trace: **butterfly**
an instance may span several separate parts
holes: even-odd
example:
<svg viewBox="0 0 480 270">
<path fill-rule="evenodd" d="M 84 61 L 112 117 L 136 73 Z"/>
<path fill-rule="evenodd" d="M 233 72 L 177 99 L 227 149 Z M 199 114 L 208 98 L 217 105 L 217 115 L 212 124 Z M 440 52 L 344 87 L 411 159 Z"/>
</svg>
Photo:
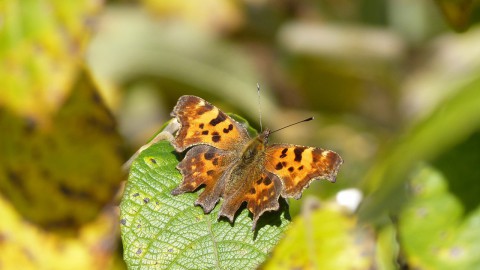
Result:
<svg viewBox="0 0 480 270">
<path fill-rule="evenodd" d="M 187 95 L 180 97 L 171 115 L 180 122 L 180 127 L 171 143 L 177 152 L 187 151 L 184 158 L 177 166 L 184 180 L 170 193 L 177 195 L 187 192 L 192 192 L 204 185 L 204 189 L 195 202 L 195 206 L 201 206 L 206 214 L 211 212 L 219 200 L 224 198 L 218 216 L 223 216 L 233 223 L 235 214 L 243 202 L 247 202 L 247 208 L 253 215 L 253 231 L 260 216 L 267 211 L 274 211 L 279 209 L 279 197 L 300 199 L 303 191 L 313 180 L 324 179 L 335 183 L 338 170 L 343 161 L 337 153 L 319 148 L 287 144 L 268 144 L 268 140 L 271 130 L 266 130 L 252 138 L 248 133 L 246 127 L 233 119 L 213 105 L 199 97 Z"/>
</svg>

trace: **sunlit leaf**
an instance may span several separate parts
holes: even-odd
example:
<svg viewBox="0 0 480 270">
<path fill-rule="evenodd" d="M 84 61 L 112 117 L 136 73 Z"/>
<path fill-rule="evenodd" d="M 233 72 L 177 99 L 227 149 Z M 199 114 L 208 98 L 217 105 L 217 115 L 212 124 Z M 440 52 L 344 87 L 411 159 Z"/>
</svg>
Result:
<svg viewBox="0 0 480 270">
<path fill-rule="evenodd" d="M 376 260 L 375 259 L 377 269 L 392 270 L 399 268 L 398 260 L 399 252 L 399 245 L 397 239 L 397 233 L 396 228 L 390 223 L 378 229 L 376 240 L 375 256 Z"/>
<path fill-rule="evenodd" d="M 264 269 L 370 269 L 373 264 L 373 240 L 372 236 L 367 229 L 358 224 L 355 217 L 347 214 L 337 205 L 327 205 L 319 207 L 316 203 L 306 202 L 307 208 L 311 207 L 314 209 L 307 209 L 302 215 L 295 218 L 285 236 L 274 250 L 272 258 L 264 265 Z"/>
<path fill-rule="evenodd" d="M 142 152 L 132 164 L 130 174 L 120 207 L 121 211 L 121 229 L 124 248 L 124 258 L 130 269 L 150 268 L 161 269 L 249 269 L 254 267 L 265 260 L 269 252 L 278 241 L 289 222 L 286 218 L 288 215 L 283 204 L 282 211 L 268 213 L 261 217 L 256 231 L 252 232 L 252 218 L 247 209 L 243 209 L 232 224 L 223 219 L 217 220 L 220 202 L 210 214 L 204 214 L 202 208 L 193 205 L 199 193 L 188 193 L 173 197 L 170 193 L 181 181 L 181 176 L 175 167 L 178 163 L 178 158 L 169 142 L 161 141 Z"/>
</svg>

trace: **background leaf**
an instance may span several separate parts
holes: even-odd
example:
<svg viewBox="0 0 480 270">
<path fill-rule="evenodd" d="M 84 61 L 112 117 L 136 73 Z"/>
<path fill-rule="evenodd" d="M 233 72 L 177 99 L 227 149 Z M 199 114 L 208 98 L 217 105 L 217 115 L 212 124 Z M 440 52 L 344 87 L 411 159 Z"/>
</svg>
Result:
<svg viewBox="0 0 480 270">
<path fill-rule="evenodd" d="M 68 269 L 96 269 L 100 270 L 109 269 L 121 269 L 124 264 L 116 254 L 118 242 L 118 216 L 114 214 L 112 207 L 108 207 L 96 216 L 95 219 L 85 224 L 72 235 L 57 234 L 39 227 L 34 224 L 25 221 L 24 216 L 6 199 L 0 196 L 0 215 L 3 219 L 0 223 L 0 265 L 2 269 L 19 269 L 26 270 L 49 269 L 55 270 Z"/>
<path fill-rule="evenodd" d="M 262 86 L 262 106 L 265 110 L 272 111 L 272 115 L 265 115 L 267 120 L 274 121 L 274 116 L 279 109 L 275 106 L 275 99 L 268 90 L 268 85 L 263 85 L 253 64 L 253 60 L 231 42 L 223 42 L 208 33 L 198 31 L 189 24 L 175 24 L 165 25 L 139 10 L 118 8 L 110 10 L 104 21 L 104 28 L 100 28 L 102 34 L 93 39 L 88 55 L 88 60 L 94 72 L 105 81 L 126 87 L 131 87 L 142 81 L 150 81 L 153 85 L 160 84 L 161 88 L 154 87 L 152 91 L 162 92 L 162 96 L 169 97 L 171 101 L 175 102 L 180 94 L 188 94 L 194 92 L 213 103 L 218 104 L 215 99 L 221 102 L 228 100 L 235 100 L 235 107 L 241 109 L 244 115 L 257 119 L 257 110 L 252 110 L 251 103 L 257 100 L 256 83 L 260 82 Z"/>
<path fill-rule="evenodd" d="M 270 141 L 320 147 L 337 151 L 345 161 L 335 184 L 314 183 L 303 193 L 330 202 L 334 200 L 354 208 L 362 197 L 359 211 L 346 215 L 346 219 L 363 219 L 374 235 L 375 250 L 364 267 L 379 269 L 414 268 L 479 268 L 479 263 L 470 254 L 478 253 L 474 241 L 478 241 L 477 221 L 480 153 L 479 87 L 480 61 L 480 12 L 478 0 L 394 1 L 377 0 L 359 1 L 243 1 L 207 0 L 197 3 L 189 0 L 169 1 L 122 1 L 2 0 L 0 4 L 0 214 L 0 267 L 44 269 L 66 268 L 103 269 L 116 266 L 120 254 L 118 228 L 109 225 L 115 218 L 109 205 L 118 189 L 123 148 L 133 154 L 166 121 L 179 96 L 188 94 L 200 96 L 223 110 L 237 112 L 258 128 L 258 103 L 262 109 L 263 127 L 275 129 L 313 115 L 316 120 L 274 134 Z M 149 269 L 143 262 L 154 262 L 151 268 L 167 267 L 158 258 L 173 261 L 171 252 L 140 246 L 152 235 L 167 236 L 166 232 L 148 224 L 162 224 L 151 198 L 160 197 L 164 206 L 177 201 L 166 193 L 155 193 L 146 204 L 140 196 L 127 198 L 133 202 L 131 215 L 139 222 L 125 230 L 136 242 L 128 244 L 130 261 Z M 402 212 L 402 207 L 418 200 L 408 192 L 411 178 L 426 161 L 445 180 L 443 196 L 426 197 L 412 213 Z M 238 226 L 228 227 L 226 220 L 217 221 L 214 214 L 205 216 L 199 207 L 192 207 L 203 223 L 209 217 L 213 226 L 223 226 L 231 231 L 245 226 L 246 230 L 232 235 L 247 235 L 251 219 L 245 209 L 239 215 Z M 445 206 L 451 222 L 429 209 L 434 225 L 429 226 L 419 213 L 426 209 Z M 193 240 L 178 258 L 182 263 L 201 252 Z M 289 206 L 290 215 L 305 218 L 301 211 L 304 200 L 291 200 Z M 295 242 L 281 253 L 286 257 L 307 249 Z M 95 88 L 110 109 L 98 104 L 88 88 Z M 348 199 L 342 189 L 356 189 L 357 197 Z M 209 254 L 195 259 L 210 266 L 213 261 Z M 251 255 L 252 268 L 266 257 Z M 321 257 L 321 265 L 335 264 L 329 257 Z M 152 219 L 142 219 L 133 212 L 152 214 Z M 445 231 L 445 246 L 434 234 Z M 257 99 L 256 82 L 262 87 L 261 102 Z M 197 195 L 188 194 L 179 199 L 190 198 L 187 209 Z M 129 190 L 131 197 L 142 190 L 134 186 Z M 235 252 L 226 248 L 226 255 L 218 249 L 219 258 Z M 69 234 L 58 234 L 60 228 L 69 228 Z M 330 216 L 341 225 L 344 219 Z M 194 228 L 206 229 L 200 226 L 194 218 Z M 95 83 L 87 76 L 84 72 L 93 74 Z"/>
<path fill-rule="evenodd" d="M 8 109 L 0 110 L 0 129 L 8 132 L 0 132 L 0 190 L 16 207 L 25 218 L 45 228 L 67 230 L 75 229 L 94 218 L 107 203 L 111 201 L 122 178 L 120 167 L 123 159 L 122 140 L 116 130 L 115 120 L 105 105 L 89 75 L 84 71 L 79 73 L 70 95 L 48 125 L 32 118 L 18 116 Z"/>
<path fill-rule="evenodd" d="M 443 14 L 445 19 L 450 25 L 454 29 L 459 32 L 464 31 L 470 26 L 472 17 L 472 13 L 478 8 L 478 1 L 472 0 L 436 0 L 436 2 Z"/>
<path fill-rule="evenodd" d="M 46 120 L 59 108 L 75 80 L 81 60 L 94 20 L 94 16 L 101 6 L 102 1 L 80 1 L 36 0 L 23 1 L 5 0 L 0 5 L 0 57 L 1 61 L 0 68 L 0 88 L 7 91 L 0 91 L 0 104 L 21 115 L 28 115 L 37 119 Z"/>
<path fill-rule="evenodd" d="M 463 205 L 450 193 L 446 178 L 433 168 L 425 166 L 418 170 L 412 181 L 410 192 L 411 200 L 399 216 L 399 229 L 400 241 L 405 252 L 405 256 L 410 266 L 421 269 L 476 269 L 480 263 L 478 255 L 480 251 L 480 230 L 478 224 L 480 220 L 480 207 L 465 216 Z"/>
<path fill-rule="evenodd" d="M 120 207 L 121 211 L 121 228 L 124 247 L 124 258 L 130 269 L 137 269 L 150 266 L 162 269 L 236 269 L 253 268 L 265 260 L 269 252 L 278 241 L 288 224 L 288 213 L 284 204 L 281 211 L 266 214 L 259 219 L 258 229 L 253 233 L 251 229 L 252 221 L 251 214 L 244 208 L 236 218 L 234 224 L 222 219 L 217 221 L 220 202 L 210 214 L 204 214 L 202 208 L 193 206 L 198 194 L 190 193 L 174 196 L 169 193 L 181 182 L 181 176 L 175 167 L 178 163 L 173 147 L 165 140 L 144 150 L 133 163 Z"/>
<path fill-rule="evenodd" d="M 430 114 L 411 126 L 405 133 L 392 144 L 392 148 L 385 152 L 385 157 L 380 158 L 367 176 L 366 186 L 373 195 L 361 206 L 360 213 L 363 217 L 378 218 L 383 212 L 391 210 L 396 211 L 404 199 L 401 187 L 407 180 L 407 176 L 419 161 L 435 159 L 465 140 L 474 134 L 480 128 L 480 90 L 480 78 L 475 78 L 459 88 Z M 386 184 L 383 179 L 389 179 Z"/>
<path fill-rule="evenodd" d="M 272 258 L 268 261 L 264 267 L 266 269 L 368 269 L 373 263 L 373 240 L 372 236 L 368 230 L 357 224 L 356 218 L 347 214 L 344 209 L 334 204 L 329 204 L 321 205 L 314 199 L 308 197 L 303 209 L 302 215 L 295 218 L 291 226 L 284 237 L 274 251 Z"/>
</svg>

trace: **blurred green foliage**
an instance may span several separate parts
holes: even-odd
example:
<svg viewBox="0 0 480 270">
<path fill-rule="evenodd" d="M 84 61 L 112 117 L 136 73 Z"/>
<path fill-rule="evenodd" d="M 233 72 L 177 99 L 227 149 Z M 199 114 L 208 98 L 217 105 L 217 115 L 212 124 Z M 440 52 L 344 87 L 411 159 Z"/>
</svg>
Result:
<svg viewBox="0 0 480 270">
<path fill-rule="evenodd" d="M 306 200 L 290 201 L 292 226 L 269 260 L 262 263 L 264 268 L 298 265 L 304 267 L 353 265 L 359 268 L 478 269 L 479 234 L 475 226 L 479 207 L 480 119 L 480 10 L 478 0 L 413 1 L 409 0 L 317 1 L 207 0 L 202 2 L 149 0 L 139 1 L 109 1 L 5 0 L 0 2 L 0 212 L 4 220 L 0 229 L 0 266 L 16 266 L 25 269 L 100 269 L 125 267 L 119 258 L 119 225 L 112 229 L 111 223 L 119 221 L 118 211 L 109 205 L 116 204 L 115 193 L 122 188 L 120 164 L 157 132 L 181 94 L 191 94 L 203 97 L 223 110 L 241 115 L 258 128 L 258 101 L 255 85 L 260 82 L 263 125 L 274 129 L 313 115 L 317 120 L 275 134 L 270 141 L 317 146 L 334 150 L 345 160 L 336 184 L 330 185 L 317 181 L 303 194 L 320 200 L 320 207 L 304 212 Z M 360 206 L 350 211 L 339 206 L 338 191 L 354 187 L 364 194 Z M 322 224 L 309 231 L 305 230 L 306 216 Z M 334 257 L 315 254 L 327 247 Z M 328 234 L 330 227 L 343 243 L 331 243 L 336 237 Z M 312 246 L 307 234 L 323 242 Z M 350 244 L 357 235 L 351 231 L 361 232 L 361 241 Z M 341 256 L 362 254 L 349 261 Z"/>
<path fill-rule="evenodd" d="M 416 171 L 409 187 L 412 195 L 410 199 L 398 217 L 398 231 L 400 243 L 404 251 L 406 259 L 412 267 L 423 269 L 476 269 L 480 263 L 477 255 L 480 250 L 479 241 L 480 235 L 478 225 L 480 208 L 470 213 L 465 213 L 464 208 L 458 199 L 449 192 L 447 183 L 444 176 L 432 168 L 424 166 Z"/>
</svg>

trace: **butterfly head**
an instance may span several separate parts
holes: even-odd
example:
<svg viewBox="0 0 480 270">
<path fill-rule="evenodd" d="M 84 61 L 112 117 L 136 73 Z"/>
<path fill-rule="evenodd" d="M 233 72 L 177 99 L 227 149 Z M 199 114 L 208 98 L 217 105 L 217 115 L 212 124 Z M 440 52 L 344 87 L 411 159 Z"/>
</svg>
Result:
<svg viewBox="0 0 480 270">
<path fill-rule="evenodd" d="M 265 129 L 263 132 L 258 135 L 257 139 L 265 146 L 268 144 L 268 139 L 271 133 L 271 130 L 269 129 Z"/>
</svg>

